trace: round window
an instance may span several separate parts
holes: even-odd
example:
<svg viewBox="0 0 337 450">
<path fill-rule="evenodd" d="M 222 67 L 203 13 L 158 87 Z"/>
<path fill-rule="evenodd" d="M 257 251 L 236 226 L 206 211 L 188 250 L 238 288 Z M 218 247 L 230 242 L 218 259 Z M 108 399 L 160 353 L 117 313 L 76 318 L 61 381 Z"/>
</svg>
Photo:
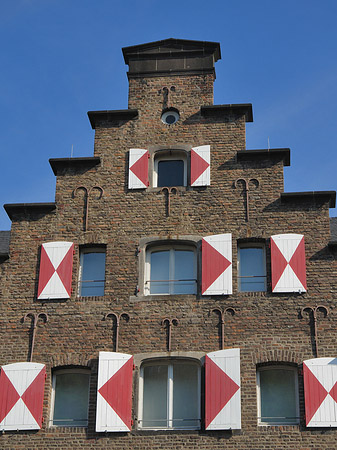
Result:
<svg viewBox="0 0 337 450">
<path fill-rule="evenodd" d="M 164 112 L 161 117 L 162 122 L 168 125 L 171 125 L 175 123 L 179 120 L 180 117 L 178 112 L 175 110 L 169 110 L 165 112 Z"/>
</svg>

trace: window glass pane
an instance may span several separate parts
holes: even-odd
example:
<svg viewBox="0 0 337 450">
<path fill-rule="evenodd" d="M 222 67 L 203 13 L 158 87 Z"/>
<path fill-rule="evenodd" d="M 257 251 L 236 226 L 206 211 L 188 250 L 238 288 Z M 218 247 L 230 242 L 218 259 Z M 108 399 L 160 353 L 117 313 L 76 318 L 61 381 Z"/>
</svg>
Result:
<svg viewBox="0 0 337 450">
<path fill-rule="evenodd" d="M 143 370 L 143 379 L 144 383 L 143 394 L 143 421 L 142 426 L 155 428 L 158 427 L 168 427 L 167 418 L 167 389 L 168 369 L 168 365 L 154 365 L 152 366 L 145 366 Z"/>
<path fill-rule="evenodd" d="M 170 279 L 169 272 L 169 262 L 170 254 L 169 250 L 165 251 L 151 252 L 151 259 L 150 264 L 151 268 L 150 277 L 150 294 L 169 294 L 169 284 L 168 280 Z"/>
<path fill-rule="evenodd" d="M 64 373 L 62 374 L 56 374 L 54 411 L 53 420 L 53 425 L 64 426 L 87 426 L 89 386 L 89 373 Z"/>
<path fill-rule="evenodd" d="M 260 370 L 260 384 L 261 406 L 261 422 L 272 423 L 282 423 L 284 424 L 297 422 L 296 395 L 297 395 L 295 386 L 295 372 L 291 370 L 281 369 L 272 369 L 268 370 Z"/>
<path fill-rule="evenodd" d="M 261 247 L 244 247 L 239 249 L 239 291 L 265 291 L 265 272 L 264 249 Z"/>
<path fill-rule="evenodd" d="M 177 294 L 194 294 L 196 291 L 195 273 L 194 266 L 194 262 L 195 256 L 193 251 L 183 250 L 174 250 L 174 257 L 175 258 L 174 265 L 174 280 L 178 280 L 174 283 L 172 283 L 172 293 Z"/>
<path fill-rule="evenodd" d="M 104 296 L 105 264 L 105 252 L 89 252 L 82 254 L 82 274 L 80 294 L 82 296 Z"/>
<path fill-rule="evenodd" d="M 160 187 L 169 186 L 167 187 L 174 186 L 184 186 L 184 160 L 164 160 L 162 161 L 158 161 L 158 179 L 157 186 Z"/>
<path fill-rule="evenodd" d="M 173 427 L 187 428 L 188 427 L 200 427 L 199 418 L 199 412 L 198 377 L 198 366 L 191 364 L 174 364 L 173 369 Z"/>
</svg>

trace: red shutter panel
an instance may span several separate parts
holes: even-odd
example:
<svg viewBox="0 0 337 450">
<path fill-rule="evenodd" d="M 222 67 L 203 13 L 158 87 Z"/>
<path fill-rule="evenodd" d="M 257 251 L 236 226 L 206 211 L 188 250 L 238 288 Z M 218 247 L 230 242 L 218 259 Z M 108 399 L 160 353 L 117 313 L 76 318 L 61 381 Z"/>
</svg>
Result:
<svg viewBox="0 0 337 450">
<path fill-rule="evenodd" d="M 73 257 L 74 248 L 74 244 L 70 242 L 51 242 L 42 244 L 41 249 L 40 266 L 38 290 L 38 299 L 63 299 L 70 298 L 71 294 Z"/>
<path fill-rule="evenodd" d="M 127 354 L 108 352 L 99 352 L 98 382 L 97 403 L 96 420 L 96 432 L 114 432 L 131 431 L 132 390 L 133 356 Z"/>
<path fill-rule="evenodd" d="M 281 234 L 277 235 L 271 236 L 271 260 L 272 282 L 272 292 L 276 293 L 289 292 L 306 292 L 307 287 L 306 282 L 306 268 L 305 253 L 304 236 L 299 234 Z"/>
<path fill-rule="evenodd" d="M 232 294 L 232 235 L 229 233 L 224 234 L 208 236 L 202 239 L 202 295 L 225 295 Z"/>
<path fill-rule="evenodd" d="M 148 150 L 142 149 L 130 149 L 129 154 L 129 176 L 128 185 L 129 189 L 141 189 L 145 188 L 149 186 L 148 175 L 148 166 L 149 154 Z"/>
<path fill-rule="evenodd" d="M 213 352 L 206 355 L 205 360 L 205 430 L 211 430 L 241 429 L 241 405 L 240 382 L 240 349 L 228 349 Z"/>
<path fill-rule="evenodd" d="M 203 186 L 210 185 L 210 145 L 203 145 L 191 149 L 191 186 Z"/>
<path fill-rule="evenodd" d="M 45 376 L 46 372 L 44 364 L 25 362 L 23 363 L 16 363 L 2 366 L 0 377 L 0 430 L 39 430 L 42 426 L 42 416 Z"/>
<path fill-rule="evenodd" d="M 307 360 L 303 362 L 304 389 L 305 399 L 305 405 L 306 427 L 337 427 L 337 358 L 317 358 L 315 359 Z"/>
</svg>

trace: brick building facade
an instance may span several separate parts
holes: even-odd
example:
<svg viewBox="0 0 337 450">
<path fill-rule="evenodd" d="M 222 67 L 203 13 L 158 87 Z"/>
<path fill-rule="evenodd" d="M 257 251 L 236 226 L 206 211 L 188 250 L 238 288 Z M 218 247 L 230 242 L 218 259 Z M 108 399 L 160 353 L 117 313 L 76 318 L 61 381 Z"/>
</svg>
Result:
<svg viewBox="0 0 337 450">
<path fill-rule="evenodd" d="M 88 112 L 95 134 L 94 157 L 51 159 L 50 164 L 57 178 L 55 203 L 5 204 L 5 208 L 12 221 L 11 233 L 0 232 L 1 320 L 0 447 L 6 449 L 87 448 L 110 449 L 335 449 L 337 418 L 334 384 L 337 380 L 335 324 L 337 222 L 329 220 L 329 208 L 335 207 L 335 191 L 284 193 L 283 169 L 290 164 L 290 149 L 246 150 L 245 123 L 253 121 L 251 104 L 213 105 L 214 63 L 221 57 L 218 43 L 171 39 L 122 49 L 129 70 L 129 109 Z"/>
</svg>

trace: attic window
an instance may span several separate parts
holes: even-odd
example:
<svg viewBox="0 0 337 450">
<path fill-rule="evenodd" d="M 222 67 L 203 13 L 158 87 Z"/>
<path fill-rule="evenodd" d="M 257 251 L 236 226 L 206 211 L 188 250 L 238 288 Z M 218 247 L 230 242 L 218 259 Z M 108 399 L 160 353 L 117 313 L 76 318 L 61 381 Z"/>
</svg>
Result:
<svg viewBox="0 0 337 450">
<path fill-rule="evenodd" d="M 178 111 L 174 109 L 170 108 L 172 109 L 167 110 L 162 114 L 161 119 L 163 123 L 167 125 L 171 125 L 175 123 L 179 120 L 180 116 Z"/>
</svg>

